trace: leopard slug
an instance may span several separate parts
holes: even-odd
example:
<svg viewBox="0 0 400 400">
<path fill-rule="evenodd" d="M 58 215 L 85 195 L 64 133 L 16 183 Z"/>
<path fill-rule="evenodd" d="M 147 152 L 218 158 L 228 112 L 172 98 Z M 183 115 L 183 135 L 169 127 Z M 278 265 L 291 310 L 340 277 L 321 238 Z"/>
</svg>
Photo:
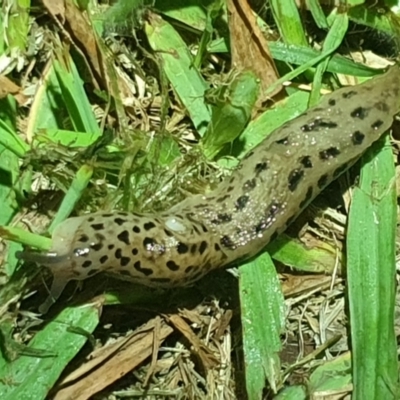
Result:
<svg viewBox="0 0 400 400">
<path fill-rule="evenodd" d="M 37 262 L 50 268 L 54 276 L 50 297 L 41 310 L 46 310 L 58 297 L 69 280 L 82 280 L 102 271 L 107 271 L 146 286 L 169 287 L 191 284 L 212 270 L 256 255 L 285 229 L 317 194 L 355 162 L 367 148 L 391 127 L 395 114 L 400 111 L 400 67 L 395 65 L 387 72 L 360 85 L 343 88 L 325 96 L 319 104 L 276 130 L 245 156 L 231 176 L 226 179 L 212 192 L 187 198 L 167 211 L 156 214 L 145 214 L 121 212 L 101 212 L 68 219 L 55 228 L 52 238 L 52 247 L 49 253 L 24 252 L 19 255 L 23 259 Z"/>
</svg>

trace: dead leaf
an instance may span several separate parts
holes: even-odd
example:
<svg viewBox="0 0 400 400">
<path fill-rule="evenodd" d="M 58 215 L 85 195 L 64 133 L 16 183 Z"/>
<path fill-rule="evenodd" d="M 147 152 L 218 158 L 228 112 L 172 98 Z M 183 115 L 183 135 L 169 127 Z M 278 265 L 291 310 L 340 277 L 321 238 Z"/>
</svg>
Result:
<svg viewBox="0 0 400 400">
<path fill-rule="evenodd" d="M 16 100 L 17 100 L 18 104 L 23 105 L 27 101 L 27 97 L 23 94 L 21 88 L 10 80 L 10 79 L 4 76 L 0 76 L 0 99 L 5 98 L 8 94 L 13 95 Z"/>
<path fill-rule="evenodd" d="M 43 0 L 43 4 L 46 8 L 49 13 L 54 19 L 58 19 L 60 20 L 62 24 L 64 24 L 65 18 L 65 7 L 64 0 Z"/>
<path fill-rule="evenodd" d="M 101 57 L 101 52 L 99 51 L 94 31 L 82 12 L 75 5 L 72 0 L 67 0 L 66 3 L 65 15 L 66 19 L 66 27 L 69 33 L 74 40 L 74 41 L 85 55 L 95 77 L 100 86 L 104 88 L 107 87 L 103 72 L 103 65 Z"/>
<path fill-rule="evenodd" d="M 315 274 L 313 275 L 299 275 L 283 274 L 285 279 L 282 283 L 282 290 L 285 298 L 290 297 L 299 296 L 305 293 L 317 290 L 323 290 L 329 288 L 332 282 L 332 276 L 320 275 Z"/>
<path fill-rule="evenodd" d="M 90 360 L 61 381 L 56 389 L 60 389 L 51 398 L 54 400 L 86 400 L 92 396 L 110 385 L 134 369 L 153 353 L 155 347 L 154 340 L 158 340 L 157 348 L 174 330 L 164 321 L 154 318 L 143 326 L 131 334 L 123 338 L 118 340 L 112 344 L 95 351 L 89 356 Z M 156 328 L 157 334 L 153 334 Z M 73 381 L 72 385 L 66 386 Z"/>
<path fill-rule="evenodd" d="M 230 41 L 232 60 L 232 65 L 240 71 L 252 71 L 260 79 L 261 85 L 261 90 L 257 104 L 259 105 L 270 97 L 274 96 L 281 92 L 283 86 L 278 86 L 267 98 L 264 93 L 278 78 L 278 74 L 266 40 L 261 30 L 257 24 L 254 14 L 247 1 L 248 0 L 228 0 L 228 13 L 229 19 Z"/>
<path fill-rule="evenodd" d="M 174 327 L 182 333 L 186 339 L 190 342 L 193 347 L 193 352 L 198 358 L 201 363 L 201 367 L 206 374 L 209 370 L 216 367 L 220 363 L 215 357 L 210 349 L 204 344 L 200 340 L 192 330 L 190 326 L 178 315 L 174 314 L 170 314 L 166 316 L 170 322 L 174 325 Z"/>
<path fill-rule="evenodd" d="M 228 309 L 223 313 L 221 318 L 219 319 L 218 323 L 214 337 L 217 340 L 224 335 L 225 331 L 228 327 L 232 318 L 233 314 L 233 311 Z"/>
</svg>

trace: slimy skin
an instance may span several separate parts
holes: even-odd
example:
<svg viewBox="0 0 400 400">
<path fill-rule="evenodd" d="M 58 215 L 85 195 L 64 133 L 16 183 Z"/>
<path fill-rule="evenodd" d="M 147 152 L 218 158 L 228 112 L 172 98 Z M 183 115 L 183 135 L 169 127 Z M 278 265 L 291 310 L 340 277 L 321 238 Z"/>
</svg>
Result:
<svg viewBox="0 0 400 400">
<path fill-rule="evenodd" d="M 24 259 L 38 262 L 49 267 L 55 276 L 51 293 L 55 300 L 69 280 L 82 280 L 104 271 L 118 275 L 143 285 L 157 287 L 171 287 L 191 284 L 212 270 L 254 256 L 287 227 L 315 196 L 357 160 L 366 149 L 391 127 L 395 114 L 400 111 L 400 69 L 397 65 L 390 68 L 388 72 L 360 85 L 340 89 L 324 97 L 319 104 L 276 130 L 245 156 L 231 176 L 226 179 L 212 192 L 187 198 L 167 211 L 156 214 L 145 214 L 118 212 L 109 213 L 101 212 L 68 219 L 57 227 L 53 234 L 51 251 L 45 254 L 25 252 L 20 255 Z M 51 303 L 50 299 L 41 310 L 46 309 Z"/>
</svg>

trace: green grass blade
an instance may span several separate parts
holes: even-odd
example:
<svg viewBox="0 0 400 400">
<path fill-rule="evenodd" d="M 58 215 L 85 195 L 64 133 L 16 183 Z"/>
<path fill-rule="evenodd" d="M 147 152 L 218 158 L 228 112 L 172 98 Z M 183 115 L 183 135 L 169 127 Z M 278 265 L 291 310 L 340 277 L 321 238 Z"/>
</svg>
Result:
<svg viewBox="0 0 400 400">
<path fill-rule="evenodd" d="M 0 145 L 7 149 L 13 153 L 17 156 L 21 158 L 24 156 L 29 149 L 29 147 L 7 123 L 0 119 Z"/>
<path fill-rule="evenodd" d="M 25 52 L 28 40 L 28 35 L 30 28 L 29 10 L 31 5 L 30 0 L 15 0 L 7 3 L 9 3 L 6 8 L 5 4 L 2 11 L 3 13 L 7 7 L 9 12 L 7 18 L 8 25 L 5 34 L 6 32 L 8 46 L 12 53 Z"/>
<path fill-rule="evenodd" d="M 355 188 L 349 219 L 347 242 L 347 270 L 353 364 L 354 400 L 383 399 L 394 399 L 398 378 L 396 343 L 394 332 L 395 268 L 396 191 L 395 186 L 395 173 L 389 137 L 379 142 L 363 157 L 364 164 L 361 176 L 360 188 Z"/>
<path fill-rule="evenodd" d="M 323 45 L 322 52 L 334 51 L 342 44 L 348 28 L 348 19 L 347 14 L 336 14 L 336 12 L 333 16 L 333 21 L 330 29 L 325 40 Z M 317 104 L 320 98 L 320 92 L 322 85 L 322 81 L 323 75 L 329 63 L 330 57 L 328 57 L 320 63 L 317 67 L 313 82 L 313 88 L 311 93 L 309 102 L 310 106 Z"/>
<path fill-rule="evenodd" d="M 83 165 L 79 170 L 71 184 L 69 189 L 64 198 L 56 215 L 49 228 L 49 231 L 52 232 L 56 226 L 70 216 L 71 213 L 82 196 L 84 191 L 87 187 L 93 174 L 93 167 L 87 165 Z"/>
<path fill-rule="evenodd" d="M 20 354 L 17 358 L 8 363 L 4 360 L 0 360 L 0 397 L 4 400 L 28 399 L 37 400 L 47 398 L 48 392 L 54 385 L 67 365 L 87 341 L 87 336 L 72 332 L 71 328 L 77 326 L 89 333 L 93 332 L 100 320 L 97 305 L 85 306 L 65 309 L 52 321 L 37 333 L 29 345 L 30 356 Z M 33 356 L 36 351 L 37 355 Z"/>
<path fill-rule="evenodd" d="M 279 350 L 281 350 L 281 342 L 280 337 L 285 325 L 285 308 L 283 295 L 274 265 L 268 254 L 264 253 L 254 261 L 242 266 L 240 270 L 240 277 L 239 282 L 240 286 L 241 316 L 243 331 L 243 343 L 246 371 L 246 386 L 249 399 L 260 399 L 267 378 L 272 389 L 276 392 L 277 386 L 281 383 Z"/>
<path fill-rule="evenodd" d="M 175 29 L 168 23 L 153 14 L 150 22 L 145 24 L 145 30 L 150 44 L 153 49 L 158 55 L 162 61 L 164 71 L 174 90 L 184 105 L 198 132 L 202 135 L 204 134 L 211 118 L 210 111 L 204 101 L 204 95 L 208 85 L 198 71 L 193 65 L 193 58 L 187 46 Z"/>
<path fill-rule="evenodd" d="M 294 44 L 304 46 L 308 46 L 308 43 L 299 12 L 299 9 L 294 0 L 288 0 L 284 1 L 280 0 L 271 0 L 270 3 L 271 9 L 273 13 L 275 22 L 277 25 L 279 31 L 284 42 L 288 44 Z"/>
<path fill-rule="evenodd" d="M 212 107 L 212 118 L 207 130 L 202 140 L 202 144 L 205 156 L 210 159 L 216 156 L 225 144 L 230 143 L 240 135 L 248 122 L 257 99 L 259 90 L 259 85 L 258 78 L 251 72 L 245 72 L 236 76 L 231 84 L 223 87 L 221 92 L 217 94 Z"/>
<path fill-rule="evenodd" d="M 70 118 L 75 130 L 100 135 L 100 130 L 88 99 L 83 87 L 83 82 L 71 57 L 62 53 L 66 58 L 59 55 L 58 59 L 54 60 L 54 68 L 62 94 L 62 96 Z"/>
<path fill-rule="evenodd" d="M 322 53 L 317 50 L 303 46 L 291 45 L 286 45 L 285 43 L 277 41 L 269 41 L 268 45 L 274 60 L 283 61 L 290 64 L 301 65 L 318 56 Z M 328 72 L 345 74 L 362 77 L 371 77 L 376 75 L 376 69 L 360 64 L 340 55 L 335 54 L 330 58 L 326 69 Z M 221 38 L 213 41 L 209 44 L 208 49 L 209 53 L 228 53 L 228 48 L 225 39 Z"/>
</svg>

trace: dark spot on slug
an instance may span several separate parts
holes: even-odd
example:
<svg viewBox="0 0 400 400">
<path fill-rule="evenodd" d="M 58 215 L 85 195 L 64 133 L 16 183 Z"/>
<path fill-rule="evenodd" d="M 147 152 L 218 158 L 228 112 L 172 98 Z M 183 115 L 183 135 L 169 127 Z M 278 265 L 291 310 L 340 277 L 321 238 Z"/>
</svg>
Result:
<svg viewBox="0 0 400 400">
<path fill-rule="evenodd" d="M 352 111 L 351 114 L 350 114 L 352 118 L 358 118 L 362 120 L 368 116 L 368 108 L 358 107 Z"/>
<path fill-rule="evenodd" d="M 224 196 L 217 199 L 216 202 L 220 203 L 230 198 L 230 195 L 224 195 Z"/>
<path fill-rule="evenodd" d="M 128 257 L 121 257 L 120 261 L 120 265 L 123 267 L 129 264 L 130 260 L 130 258 Z"/>
<path fill-rule="evenodd" d="M 345 171 L 349 168 L 349 165 L 346 163 L 342 165 L 336 169 L 333 173 L 333 177 L 336 178 L 339 176 Z"/>
<path fill-rule="evenodd" d="M 99 260 L 101 264 L 103 264 L 108 260 L 108 256 L 107 255 L 103 255 Z"/>
<path fill-rule="evenodd" d="M 299 159 L 300 163 L 306 168 L 312 168 L 313 166 L 312 162 L 311 161 L 311 157 L 309 156 L 304 156 Z"/>
<path fill-rule="evenodd" d="M 134 226 L 132 230 L 134 231 L 132 232 L 139 233 L 140 233 L 141 229 L 140 231 L 140 227 L 136 226 Z"/>
<path fill-rule="evenodd" d="M 156 227 L 156 225 L 152 222 L 148 222 L 143 225 L 143 226 L 146 231 L 148 231 Z"/>
<path fill-rule="evenodd" d="M 220 251 L 221 249 L 218 243 L 215 243 L 214 247 L 215 251 Z"/>
<path fill-rule="evenodd" d="M 118 240 L 122 241 L 123 242 L 128 245 L 130 244 L 129 237 L 129 232 L 127 230 L 123 230 L 119 235 L 117 235 Z"/>
<path fill-rule="evenodd" d="M 387 112 L 389 112 L 389 106 L 384 102 L 378 102 L 374 104 L 374 107 L 380 111 Z"/>
<path fill-rule="evenodd" d="M 343 93 L 342 96 L 344 99 L 348 99 L 352 97 L 357 94 L 357 92 L 353 90 L 349 90 L 351 91 L 345 92 Z"/>
<path fill-rule="evenodd" d="M 103 223 L 99 223 L 97 224 L 92 224 L 91 227 L 95 230 L 104 230 L 104 225 Z"/>
<path fill-rule="evenodd" d="M 291 192 L 295 191 L 298 186 L 298 185 L 304 176 L 304 171 L 300 169 L 295 169 L 291 171 L 288 178 L 288 185 L 289 189 Z"/>
<path fill-rule="evenodd" d="M 202 241 L 199 247 L 199 253 L 202 255 L 204 253 L 208 246 L 208 243 L 206 241 Z"/>
<path fill-rule="evenodd" d="M 173 237 L 174 236 L 173 233 L 166 229 L 164 229 L 165 234 L 170 237 Z"/>
<path fill-rule="evenodd" d="M 115 252 L 115 256 L 118 260 L 119 259 L 122 257 L 122 251 L 121 249 L 117 249 Z"/>
<path fill-rule="evenodd" d="M 230 215 L 225 213 L 224 213 L 217 214 L 217 217 L 210 221 L 214 224 L 218 225 L 224 223 L 230 222 L 232 219 L 232 215 Z"/>
<path fill-rule="evenodd" d="M 280 145 L 288 145 L 289 143 L 288 137 L 289 136 L 285 137 L 276 141 L 275 143 L 279 144 Z"/>
<path fill-rule="evenodd" d="M 313 188 L 310 186 L 307 191 L 305 198 L 300 202 L 300 209 L 301 209 L 307 205 L 311 199 L 313 194 Z"/>
<path fill-rule="evenodd" d="M 88 222 L 92 222 L 96 219 L 93 217 L 89 217 L 88 220 Z"/>
<path fill-rule="evenodd" d="M 202 229 L 204 233 L 207 233 L 208 231 L 207 227 L 203 224 L 201 224 Z"/>
<path fill-rule="evenodd" d="M 234 186 L 230 186 L 227 188 L 227 192 L 229 193 L 233 191 L 234 190 Z"/>
<path fill-rule="evenodd" d="M 242 211 L 246 206 L 249 200 L 250 199 L 248 195 L 243 195 L 238 198 L 235 203 L 235 207 L 237 211 Z"/>
<path fill-rule="evenodd" d="M 145 248 L 146 249 L 153 252 L 155 244 L 157 244 L 157 243 L 154 239 L 147 237 L 143 240 L 143 245 Z"/>
<path fill-rule="evenodd" d="M 102 214 L 102 217 L 109 218 L 107 217 L 112 217 L 115 215 L 112 213 L 106 213 Z"/>
<path fill-rule="evenodd" d="M 328 129 L 336 128 L 337 126 L 336 122 L 325 121 L 321 119 L 318 117 L 313 121 L 309 123 L 302 126 L 301 129 L 304 132 L 318 131 L 321 128 L 330 128 Z"/>
<path fill-rule="evenodd" d="M 102 249 L 103 247 L 103 243 L 100 242 L 100 243 L 93 244 L 89 247 L 92 247 L 90 248 L 96 251 L 98 251 Z"/>
<path fill-rule="evenodd" d="M 91 266 L 92 265 L 92 261 L 88 260 L 87 260 L 83 262 L 82 265 L 83 268 L 87 268 Z"/>
<path fill-rule="evenodd" d="M 193 254 L 195 254 L 197 250 L 197 245 L 195 244 L 194 243 L 191 247 L 190 252 Z"/>
<path fill-rule="evenodd" d="M 79 242 L 83 242 L 83 243 L 88 241 L 89 239 L 89 237 L 87 235 L 83 234 L 82 234 L 78 240 Z"/>
<path fill-rule="evenodd" d="M 116 246 L 114 244 L 110 244 L 107 246 L 109 250 L 111 250 Z"/>
<path fill-rule="evenodd" d="M 266 170 L 268 166 L 267 162 L 260 162 L 262 163 L 257 163 L 255 167 L 255 168 L 254 172 L 255 170 L 256 175 L 259 175 L 262 171 Z"/>
<path fill-rule="evenodd" d="M 321 176 L 317 183 L 318 187 L 321 189 L 323 189 L 326 185 L 328 181 L 328 176 L 329 175 L 325 174 Z"/>
<path fill-rule="evenodd" d="M 167 261 L 166 266 L 167 266 L 169 270 L 174 271 L 178 271 L 180 267 L 179 268 L 179 264 L 178 266 L 174 261 L 170 260 L 171 261 Z"/>
<path fill-rule="evenodd" d="M 184 254 L 188 252 L 189 248 L 187 245 L 181 242 L 179 242 L 177 246 L 177 250 L 179 254 Z"/>
<path fill-rule="evenodd" d="M 328 104 L 331 106 L 335 106 L 336 104 L 336 100 L 334 99 L 329 99 Z"/>
<path fill-rule="evenodd" d="M 379 120 L 378 120 L 374 122 L 371 126 L 372 129 L 376 130 L 380 128 L 383 124 L 383 121 Z"/>
<path fill-rule="evenodd" d="M 153 270 L 148 268 L 142 268 L 141 263 L 140 261 L 136 261 L 133 266 L 134 266 L 134 270 L 135 269 L 139 272 L 145 275 L 145 276 L 149 276 L 153 274 Z"/>
<path fill-rule="evenodd" d="M 250 157 L 254 154 L 254 151 L 251 151 L 249 152 L 245 155 L 243 159 L 246 159 Z"/>
<path fill-rule="evenodd" d="M 194 268 L 194 266 L 189 266 L 185 269 L 185 273 L 190 273 Z"/>
<path fill-rule="evenodd" d="M 138 249 L 137 248 L 133 248 L 131 252 L 132 252 L 133 255 L 137 255 L 138 253 Z"/>
<path fill-rule="evenodd" d="M 225 235 L 221 238 L 220 244 L 224 247 L 232 249 L 235 249 L 236 247 L 234 243 L 229 236 Z"/>
<path fill-rule="evenodd" d="M 116 218 L 115 217 L 114 222 L 120 226 L 127 222 L 127 220 L 125 219 L 120 218 Z"/>
<path fill-rule="evenodd" d="M 100 242 L 105 240 L 105 236 L 97 232 L 96 234 L 95 232 L 95 238 Z"/>
<path fill-rule="evenodd" d="M 335 147 L 331 147 L 327 149 L 320 152 L 319 155 L 320 159 L 323 160 L 328 160 L 337 157 L 340 153 L 339 149 Z"/>
<path fill-rule="evenodd" d="M 351 136 L 352 142 L 354 145 L 360 145 L 362 144 L 365 137 L 365 135 L 359 131 L 355 131 Z"/>
<path fill-rule="evenodd" d="M 253 190 L 256 186 L 256 181 L 253 177 L 253 179 L 247 180 L 244 184 L 242 188 L 243 192 L 247 192 Z"/>
<path fill-rule="evenodd" d="M 259 234 L 263 232 L 271 226 L 275 221 L 275 217 L 279 212 L 281 210 L 281 206 L 278 202 L 273 202 L 267 206 L 264 213 L 264 217 L 259 221 L 257 225 L 255 225 L 254 230 L 255 234 Z"/>
</svg>

